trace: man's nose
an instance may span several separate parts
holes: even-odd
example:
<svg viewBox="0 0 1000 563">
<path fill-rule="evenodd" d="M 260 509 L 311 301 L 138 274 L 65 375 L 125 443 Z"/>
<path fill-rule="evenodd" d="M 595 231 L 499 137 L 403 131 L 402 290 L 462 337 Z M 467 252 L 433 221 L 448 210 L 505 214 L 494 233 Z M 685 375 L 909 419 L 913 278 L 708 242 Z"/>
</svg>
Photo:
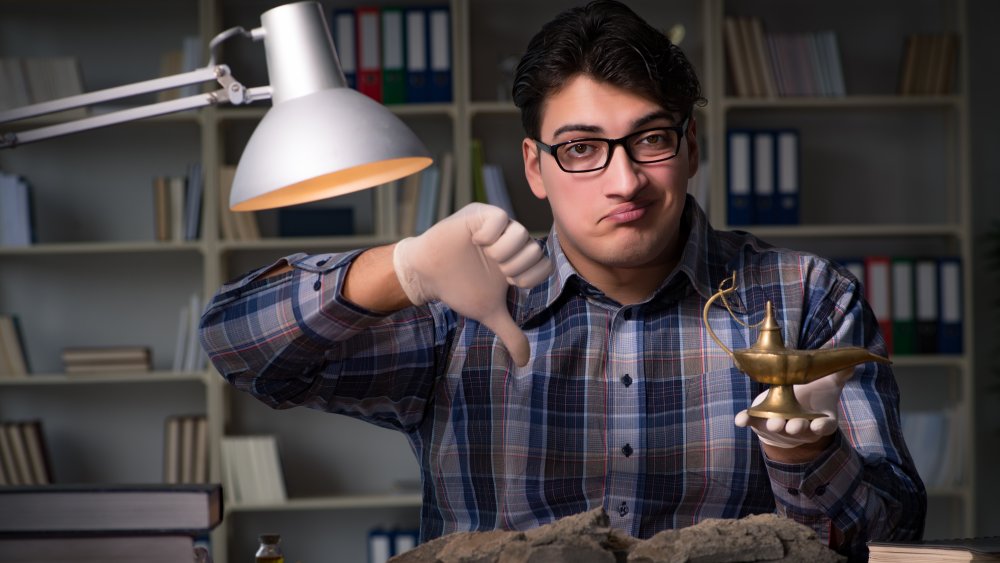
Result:
<svg viewBox="0 0 1000 563">
<path fill-rule="evenodd" d="M 624 145 L 618 144 L 612 148 L 611 158 L 605 173 L 605 180 L 604 191 L 605 195 L 613 195 L 629 199 L 642 184 L 642 179 L 638 169 L 639 165 L 630 158 Z"/>
</svg>

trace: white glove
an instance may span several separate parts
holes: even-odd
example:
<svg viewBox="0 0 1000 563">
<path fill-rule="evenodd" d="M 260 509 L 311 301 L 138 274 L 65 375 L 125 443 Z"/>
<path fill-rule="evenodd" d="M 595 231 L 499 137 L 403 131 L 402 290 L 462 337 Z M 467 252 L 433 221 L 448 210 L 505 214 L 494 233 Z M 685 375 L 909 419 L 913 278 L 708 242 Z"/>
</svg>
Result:
<svg viewBox="0 0 1000 563">
<path fill-rule="evenodd" d="M 494 331 L 507 348 L 518 367 L 526 365 L 531 354 L 527 338 L 513 320 L 506 306 L 506 295 L 510 284 L 523 288 L 533 287 L 545 279 L 552 271 L 552 263 L 522 225 L 514 221 L 500 208 L 480 203 L 472 203 L 436 224 L 419 236 L 407 238 L 396 244 L 393 256 L 394 269 L 404 291 L 413 304 L 418 305 L 439 299 L 458 313 L 478 321 Z"/>
<path fill-rule="evenodd" d="M 838 406 L 841 393 L 847 381 L 854 375 L 853 367 L 820 378 L 809 383 L 793 386 L 795 397 L 805 410 L 823 413 L 825 416 L 810 420 L 802 418 L 788 419 L 751 417 L 745 409 L 735 416 L 735 424 L 740 427 L 750 426 L 763 444 L 783 448 L 791 448 L 815 442 L 834 433 L 838 426 Z M 756 405 L 763 401 L 767 392 L 757 395 L 752 404 Z"/>
</svg>

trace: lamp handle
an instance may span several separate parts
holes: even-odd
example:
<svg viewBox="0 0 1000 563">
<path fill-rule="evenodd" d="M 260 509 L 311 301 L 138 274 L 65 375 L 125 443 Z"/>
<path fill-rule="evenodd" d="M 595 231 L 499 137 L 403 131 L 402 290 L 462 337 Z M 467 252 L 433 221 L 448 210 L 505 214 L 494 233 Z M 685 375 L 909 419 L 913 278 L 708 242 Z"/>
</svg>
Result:
<svg viewBox="0 0 1000 563">
<path fill-rule="evenodd" d="M 721 283 L 719 290 L 708 299 L 703 309 L 703 323 L 708 332 L 710 337 L 714 340 L 716 344 L 724 350 L 730 357 L 734 356 L 732 350 L 723 344 L 721 340 L 716 334 L 710 325 L 708 316 L 711 305 L 717 299 L 722 298 L 724 302 L 725 296 L 736 291 L 736 274 L 734 271 L 731 277 Z M 727 280 L 731 280 L 731 285 L 728 289 L 722 287 Z"/>
</svg>

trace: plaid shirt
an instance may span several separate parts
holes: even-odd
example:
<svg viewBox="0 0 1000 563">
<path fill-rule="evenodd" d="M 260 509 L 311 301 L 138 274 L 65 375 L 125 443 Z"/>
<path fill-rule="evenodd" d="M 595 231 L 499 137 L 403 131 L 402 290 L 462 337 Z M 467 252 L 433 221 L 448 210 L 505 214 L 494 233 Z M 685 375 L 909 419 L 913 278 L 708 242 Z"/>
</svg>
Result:
<svg viewBox="0 0 1000 563">
<path fill-rule="evenodd" d="M 422 540 L 457 531 L 530 528 L 602 505 L 609 513 L 612 525 L 640 538 L 712 518 L 737 518 L 754 513 L 777 512 L 809 526 L 826 540 L 835 526 L 848 541 L 841 551 L 863 555 L 866 539 L 917 539 L 922 533 L 927 498 L 899 431 L 898 390 L 889 366 L 869 362 L 858 366 L 842 393 L 840 430 L 831 446 L 811 464 L 781 464 L 766 458 L 752 430 L 734 426 L 733 417 L 764 389 L 735 368 L 732 360 L 709 336 L 702 322 L 702 308 L 724 279 L 737 272 L 738 294 L 727 299 L 734 313 L 749 325 L 761 320 L 767 300 L 773 301 L 787 347 L 802 349 L 855 345 L 885 355 L 885 344 L 856 280 L 844 269 L 809 254 L 774 248 L 745 233 L 713 231 L 695 200 L 689 198 L 682 228 L 689 232 L 681 262 L 647 301 L 623 307 L 579 276 L 562 253 L 554 231 L 545 244 L 557 267 L 550 279 L 529 290 L 510 289 L 508 308 L 531 342 L 532 359 L 523 369 L 515 366 L 494 332 L 436 302 L 382 316 L 345 301 L 340 291 L 347 267 L 358 253 L 289 256 L 279 262 L 293 264 L 292 272 L 266 279 L 256 271 L 220 289 L 202 319 L 202 341 L 215 366 L 230 383 L 275 408 L 304 406 L 354 417 L 405 433 L 418 457 L 423 482 Z M 757 332 L 738 324 L 721 304 L 709 313 L 709 323 L 730 350 L 752 346 Z"/>
</svg>

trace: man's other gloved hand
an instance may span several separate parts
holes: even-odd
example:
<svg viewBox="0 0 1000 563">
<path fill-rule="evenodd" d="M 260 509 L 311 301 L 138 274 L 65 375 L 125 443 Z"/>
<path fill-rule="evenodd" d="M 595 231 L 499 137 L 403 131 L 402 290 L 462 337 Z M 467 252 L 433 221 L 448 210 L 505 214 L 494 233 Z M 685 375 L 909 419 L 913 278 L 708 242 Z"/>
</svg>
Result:
<svg viewBox="0 0 1000 563">
<path fill-rule="evenodd" d="M 769 418 L 765 419 L 749 416 L 746 409 L 740 412 L 735 416 L 735 424 L 740 427 L 750 426 L 763 444 L 783 448 L 791 448 L 815 442 L 834 433 L 838 426 L 838 406 L 841 393 L 846 382 L 853 376 L 854 368 L 849 368 L 820 378 L 809 383 L 793 386 L 796 398 L 806 411 L 823 413 L 825 416 L 810 421 L 801 417 L 788 420 L 781 418 Z M 754 399 L 753 406 L 758 404 L 767 396 L 765 391 Z"/>
<path fill-rule="evenodd" d="M 500 208 L 480 203 L 472 203 L 434 225 L 419 236 L 407 238 L 396 244 L 393 256 L 394 269 L 405 293 L 413 304 L 418 305 L 438 299 L 457 312 L 480 322 L 495 332 L 507 348 L 518 367 L 527 364 L 530 354 L 527 338 L 513 320 L 506 307 L 506 295 L 510 284 L 523 288 L 533 287 L 545 279 L 552 271 L 552 262 L 544 254 L 540 245 L 531 238 L 523 225 L 514 221 Z"/>
</svg>

